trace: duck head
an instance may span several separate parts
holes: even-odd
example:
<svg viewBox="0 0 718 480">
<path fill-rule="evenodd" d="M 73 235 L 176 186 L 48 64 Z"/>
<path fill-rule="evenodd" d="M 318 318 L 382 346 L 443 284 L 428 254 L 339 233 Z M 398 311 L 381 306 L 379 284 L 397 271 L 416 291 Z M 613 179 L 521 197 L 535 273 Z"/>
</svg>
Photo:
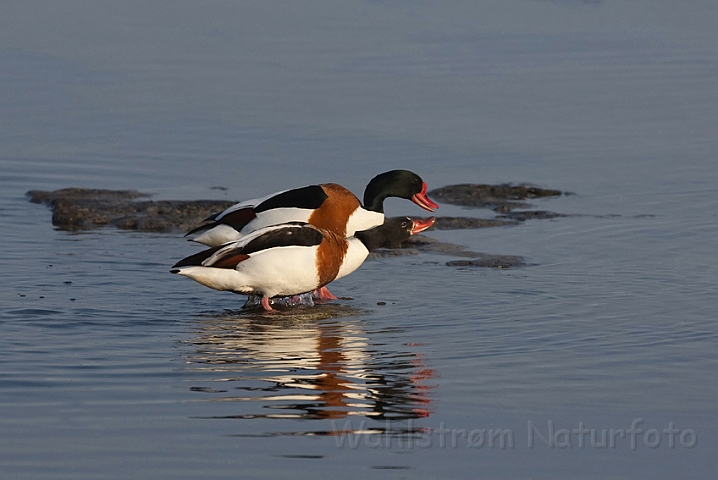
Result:
<svg viewBox="0 0 718 480">
<path fill-rule="evenodd" d="M 408 217 L 394 217 L 388 219 L 381 225 L 370 229 L 355 233 L 355 237 L 362 241 L 370 252 L 378 248 L 398 247 L 404 241 L 413 235 L 423 231 L 433 225 L 435 221 L 435 217 L 431 217 L 422 219 L 412 219 Z"/>
<path fill-rule="evenodd" d="M 422 208 L 431 212 L 440 207 L 426 196 L 427 185 L 418 174 L 405 170 L 392 170 L 376 176 L 370 181 L 365 190 L 364 197 L 364 208 L 376 212 L 383 213 L 383 202 L 388 197 L 397 197 L 410 200 Z"/>
</svg>

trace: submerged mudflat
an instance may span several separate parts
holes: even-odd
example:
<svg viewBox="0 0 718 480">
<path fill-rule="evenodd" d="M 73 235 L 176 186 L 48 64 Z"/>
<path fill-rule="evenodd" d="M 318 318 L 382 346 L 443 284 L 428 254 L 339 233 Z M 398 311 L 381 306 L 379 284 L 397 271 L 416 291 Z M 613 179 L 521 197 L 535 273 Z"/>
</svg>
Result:
<svg viewBox="0 0 718 480">
<path fill-rule="evenodd" d="M 27 192 L 31 202 L 47 204 L 53 212 L 52 224 L 62 230 L 78 230 L 114 226 L 120 229 L 151 232 L 176 233 L 189 230 L 201 222 L 213 212 L 222 211 L 235 202 L 215 200 L 169 201 L 137 200 L 149 198 L 151 195 L 132 190 L 114 190 L 70 188 L 51 191 L 31 191 Z"/>
<path fill-rule="evenodd" d="M 60 230 L 84 230 L 112 226 L 120 229 L 164 233 L 186 233 L 203 222 L 208 216 L 232 206 L 234 202 L 222 200 L 160 201 L 149 200 L 149 194 L 131 190 L 114 190 L 69 188 L 52 191 L 35 190 L 27 192 L 31 202 L 46 204 L 53 211 L 52 224 Z M 547 219 L 565 216 L 559 213 L 526 209 L 533 207 L 525 199 L 561 196 L 564 192 L 540 188 L 524 184 L 516 185 L 503 184 L 499 185 L 464 184 L 442 187 L 428 193 L 440 202 L 476 208 L 488 208 L 500 214 L 492 219 L 465 217 L 436 217 L 436 223 L 429 230 L 444 230 L 473 229 L 516 225 L 530 219 Z M 387 256 L 426 253 L 435 253 L 456 256 L 464 259 L 446 262 L 448 266 L 506 268 L 524 265 L 526 261 L 521 256 L 495 255 L 470 251 L 460 246 L 437 241 L 425 235 L 416 235 L 395 248 L 382 249 L 371 254 L 375 256 Z"/>
</svg>

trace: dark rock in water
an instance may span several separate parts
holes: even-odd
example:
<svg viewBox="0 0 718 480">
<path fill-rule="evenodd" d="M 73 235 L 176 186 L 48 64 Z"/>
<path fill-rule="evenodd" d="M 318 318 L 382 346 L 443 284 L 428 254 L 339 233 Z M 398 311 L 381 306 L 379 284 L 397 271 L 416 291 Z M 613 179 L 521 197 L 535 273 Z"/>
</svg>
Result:
<svg viewBox="0 0 718 480">
<path fill-rule="evenodd" d="M 512 266 L 519 266 L 525 264 L 523 257 L 517 256 L 497 256 L 468 250 L 463 246 L 445 243 L 418 233 L 402 243 L 402 248 L 415 249 L 419 252 L 463 257 L 473 259 L 471 260 L 460 260 L 446 263 L 450 266 L 479 266 L 505 268 Z"/>
<path fill-rule="evenodd" d="M 379 249 L 371 253 L 369 258 L 391 257 L 409 255 L 417 255 L 420 253 L 426 253 L 455 256 L 468 258 L 472 260 L 458 260 L 446 263 L 450 266 L 462 266 L 506 268 L 525 265 L 524 259 L 519 256 L 499 256 L 482 253 L 469 250 L 462 246 L 441 242 L 430 237 L 420 234 L 416 234 L 405 241 L 396 249 Z"/>
<path fill-rule="evenodd" d="M 516 220 L 507 220 L 487 219 L 464 217 L 436 217 L 435 223 L 426 231 L 433 230 L 446 230 L 469 229 L 473 229 L 511 225 L 515 225 L 520 222 Z"/>
<path fill-rule="evenodd" d="M 467 250 L 463 246 L 445 243 L 421 234 L 417 234 L 412 236 L 402 243 L 402 248 L 415 249 L 420 252 L 473 258 L 483 254 Z"/>
<path fill-rule="evenodd" d="M 523 258 L 518 256 L 490 255 L 482 254 L 482 256 L 478 258 L 470 260 L 458 260 L 446 262 L 446 266 L 465 267 L 504 268 L 508 268 L 522 266 L 526 264 Z"/>
<path fill-rule="evenodd" d="M 451 204 L 481 208 L 488 208 L 501 213 L 508 212 L 517 208 L 528 208 L 532 205 L 520 200 L 552 196 L 558 196 L 563 195 L 561 191 L 540 188 L 526 184 L 514 185 L 506 184 L 496 185 L 474 184 L 460 184 L 443 187 L 428 192 L 431 197 L 438 201 Z"/>
<path fill-rule="evenodd" d="M 417 255 L 421 252 L 418 249 L 409 247 L 403 244 L 396 248 L 380 248 L 373 251 L 369 254 L 368 258 L 382 258 L 404 256 Z"/>
<path fill-rule="evenodd" d="M 136 201 L 150 195 L 130 190 L 123 191 L 71 188 L 49 192 L 31 191 L 27 193 L 33 203 L 43 203 L 49 206 L 53 212 L 52 223 L 60 229 L 67 230 L 88 229 L 111 225 L 121 229 L 160 232 L 170 232 L 187 231 L 201 223 L 208 215 L 221 211 L 234 204 L 234 202 L 205 200 L 191 201 Z"/>
<path fill-rule="evenodd" d="M 456 260 L 447 262 L 446 266 L 465 267 L 506 268 L 517 267 L 526 265 L 524 258 L 520 256 L 502 255 L 492 255 L 468 250 L 463 246 L 445 243 L 421 234 L 417 234 L 406 240 L 397 249 L 377 249 L 370 254 L 369 258 L 394 257 L 408 255 L 417 255 L 421 253 L 426 253 L 455 256 L 469 258 L 465 260 Z"/>
</svg>

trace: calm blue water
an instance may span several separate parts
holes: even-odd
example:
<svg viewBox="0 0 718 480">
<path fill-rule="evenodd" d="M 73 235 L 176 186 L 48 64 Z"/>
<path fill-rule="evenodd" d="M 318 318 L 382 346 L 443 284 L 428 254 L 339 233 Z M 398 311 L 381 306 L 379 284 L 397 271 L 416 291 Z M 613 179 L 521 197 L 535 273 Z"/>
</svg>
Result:
<svg viewBox="0 0 718 480">
<path fill-rule="evenodd" d="M 499 0 L 484 2 L 218 2 L 207 5 L 190 2 L 12 2 L 0 17 L 0 222 L 4 247 L 0 284 L 0 465 L 3 479 L 136 478 L 310 478 L 320 473 L 339 478 L 715 478 L 718 422 L 716 418 L 718 357 L 717 176 L 718 128 L 718 9 L 704 2 Z M 429 254 L 373 260 L 331 288 L 346 300 L 278 317 L 241 313 L 243 297 L 209 290 L 168 273 L 169 265 L 197 249 L 178 236 L 104 230 L 74 233 L 53 230 L 49 209 L 27 202 L 25 191 L 71 187 L 138 189 L 161 199 L 244 199 L 314 182 L 335 181 L 359 193 L 373 175 L 395 167 L 418 171 L 432 188 L 457 183 L 531 182 L 575 194 L 534 202 L 537 208 L 575 215 L 503 228 L 430 232 L 432 237 L 487 253 L 525 256 L 528 267 L 506 270 L 449 268 L 444 263 L 455 258 Z M 410 203 L 392 199 L 385 205 L 390 215 L 423 213 Z M 441 215 L 488 216 L 487 212 L 442 204 Z"/>
</svg>

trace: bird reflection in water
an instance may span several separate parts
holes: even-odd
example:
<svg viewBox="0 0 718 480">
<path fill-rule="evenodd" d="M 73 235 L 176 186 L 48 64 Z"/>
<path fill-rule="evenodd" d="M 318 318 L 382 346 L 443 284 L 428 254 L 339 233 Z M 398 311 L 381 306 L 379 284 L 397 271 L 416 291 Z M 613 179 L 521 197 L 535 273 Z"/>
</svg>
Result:
<svg viewBox="0 0 718 480">
<path fill-rule="evenodd" d="M 204 418 L 334 420 L 347 417 L 364 419 L 363 425 L 375 425 L 371 432 L 406 434 L 405 421 L 430 416 L 430 386 L 425 382 L 433 376 L 432 370 L 425 367 L 420 354 L 411 350 L 417 346 L 398 344 L 401 351 L 382 345 L 372 343 L 372 336 L 381 336 L 384 341 L 400 331 L 387 329 L 368 333 L 362 328 L 364 311 L 342 305 L 330 304 L 305 308 L 277 315 L 269 315 L 244 311 L 234 311 L 202 316 L 195 336 L 184 342 L 192 347 L 185 354 L 188 369 L 198 375 L 192 380 L 192 390 L 207 395 L 203 400 L 215 402 L 236 402 L 236 410 L 228 415 L 215 415 Z M 317 435 L 339 433 L 326 429 L 291 434 Z M 369 419 L 382 422 L 368 424 Z"/>
</svg>

